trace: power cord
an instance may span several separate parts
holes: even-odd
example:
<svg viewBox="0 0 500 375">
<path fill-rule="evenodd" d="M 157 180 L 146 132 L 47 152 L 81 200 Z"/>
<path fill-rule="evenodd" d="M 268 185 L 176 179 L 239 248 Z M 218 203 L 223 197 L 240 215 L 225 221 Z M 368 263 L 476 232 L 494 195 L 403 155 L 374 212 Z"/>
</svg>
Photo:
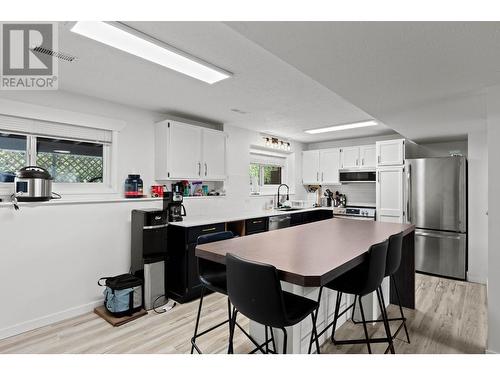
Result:
<svg viewBox="0 0 500 375">
<path fill-rule="evenodd" d="M 176 306 L 176 302 L 172 302 L 174 303 L 172 305 L 167 307 L 166 305 L 168 304 L 170 299 L 164 294 L 165 295 L 161 295 L 156 298 L 153 303 L 153 311 L 158 314 L 161 314 L 171 310 L 172 309 Z M 165 303 L 162 305 L 163 307 L 162 311 L 157 309 L 161 306 L 155 306 L 157 302 L 160 298 L 166 298 Z"/>
</svg>

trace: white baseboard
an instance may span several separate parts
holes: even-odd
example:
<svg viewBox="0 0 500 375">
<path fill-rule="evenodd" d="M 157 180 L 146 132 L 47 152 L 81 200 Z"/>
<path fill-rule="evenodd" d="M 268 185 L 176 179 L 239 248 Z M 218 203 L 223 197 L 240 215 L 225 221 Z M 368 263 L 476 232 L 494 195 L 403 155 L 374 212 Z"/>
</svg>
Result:
<svg viewBox="0 0 500 375">
<path fill-rule="evenodd" d="M 487 284 L 487 278 L 483 276 L 471 274 L 469 272 L 467 275 L 467 281 L 475 283 L 477 283 L 485 285 Z"/>
<path fill-rule="evenodd" d="M 93 311 L 94 308 L 102 305 L 103 301 L 101 299 L 89 303 L 65 310 L 51 314 L 42 317 L 27 321 L 8 327 L 0 329 L 0 339 L 1 339 L 13 336 L 51 324 L 86 313 Z"/>
</svg>

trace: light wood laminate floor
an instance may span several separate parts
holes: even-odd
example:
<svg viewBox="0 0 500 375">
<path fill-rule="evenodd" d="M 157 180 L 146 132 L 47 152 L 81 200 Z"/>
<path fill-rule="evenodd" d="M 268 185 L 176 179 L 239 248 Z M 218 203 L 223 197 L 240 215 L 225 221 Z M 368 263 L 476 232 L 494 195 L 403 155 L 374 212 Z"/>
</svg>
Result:
<svg viewBox="0 0 500 375">
<path fill-rule="evenodd" d="M 178 305 L 172 310 L 163 314 L 150 313 L 144 317 L 120 327 L 113 327 L 92 313 L 84 315 L 9 338 L 0 341 L 0 353 L 190 353 L 190 339 L 193 332 L 198 300 L 188 304 Z M 486 308 L 486 289 L 483 285 L 450 280 L 417 274 L 416 283 L 416 310 L 405 309 L 410 331 L 411 345 L 403 341 L 405 332 L 400 332 L 395 343 L 396 353 L 484 353 L 486 345 L 487 319 Z M 227 318 L 227 301 L 222 295 L 213 294 L 206 297 L 201 321 L 201 329 Z M 206 353 L 225 353 L 227 345 L 228 327 L 225 325 L 199 339 L 199 345 Z M 366 345 L 353 345 L 337 347 L 328 342 L 322 346 L 322 353 L 367 353 Z M 362 326 L 348 321 L 336 332 L 336 338 L 360 338 L 363 334 Z M 253 348 L 244 335 L 237 331 L 235 337 L 235 353 L 245 353 Z M 380 336 L 384 333 L 382 325 L 378 324 L 370 327 L 369 332 L 374 337 Z M 385 349 L 385 344 L 373 344 L 373 352 L 382 353 Z M 392 304 L 389 308 L 389 316 L 396 316 L 399 312 Z M 248 320 L 240 316 L 239 321 L 242 326 L 248 328 Z M 395 329 L 396 323 L 391 326 Z"/>
</svg>

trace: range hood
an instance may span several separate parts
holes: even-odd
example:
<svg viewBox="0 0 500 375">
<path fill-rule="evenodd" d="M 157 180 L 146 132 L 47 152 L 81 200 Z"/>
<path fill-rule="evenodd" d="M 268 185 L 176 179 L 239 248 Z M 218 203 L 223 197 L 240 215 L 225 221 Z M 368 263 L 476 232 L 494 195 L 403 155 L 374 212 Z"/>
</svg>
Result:
<svg viewBox="0 0 500 375">
<path fill-rule="evenodd" d="M 344 184 L 347 183 L 357 183 L 376 182 L 376 171 L 339 171 L 340 182 Z"/>
</svg>

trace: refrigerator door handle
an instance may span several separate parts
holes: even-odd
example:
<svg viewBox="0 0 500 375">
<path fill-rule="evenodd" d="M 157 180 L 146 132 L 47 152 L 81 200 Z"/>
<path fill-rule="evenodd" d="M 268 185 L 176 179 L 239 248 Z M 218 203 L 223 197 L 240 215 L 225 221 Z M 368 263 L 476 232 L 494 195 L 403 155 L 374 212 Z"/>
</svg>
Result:
<svg viewBox="0 0 500 375">
<path fill-rule="evenodd" d="M 411 223 L 411 166 L 409 163 L 407 170 L 408 168 L 407 175 L 407 192 L 406 196 L 407 202 L 406 201 L 407 211 L 407 219 L 408 223 Z"/>
<path fill-rule="evenodd" d="M 426 237 L 438 238 L 449 239 L 460 240 L 462 237 L 458 235 L 447 234 L 443 234 L 433 233 L 432 234 L 419 230 L 415 230 L 415 235 Z"/>
</svg>

